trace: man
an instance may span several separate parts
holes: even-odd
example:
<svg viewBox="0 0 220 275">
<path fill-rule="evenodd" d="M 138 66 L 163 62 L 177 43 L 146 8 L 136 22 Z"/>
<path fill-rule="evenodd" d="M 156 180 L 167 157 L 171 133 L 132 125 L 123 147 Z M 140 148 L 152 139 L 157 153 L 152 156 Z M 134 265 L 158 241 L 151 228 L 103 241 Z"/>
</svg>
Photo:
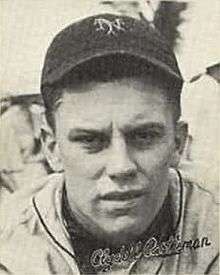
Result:
<svg viewBox="0 0 220 275">
<path fill-rule="evenodd" d="M 97 274 L 102 272 L 149 274 L 182 274 L 217 273 L 218 259 L 216 221 L 217 208 L 210 194 L 195 184 L 183 181 L 179 172 L 171 169 L 177 165 L 182 151 L 187 133 L 187 125 L 179 120 L 181 112 L 180 105 L 180 95 L 183 82 L 174 54 L 155 29 L 143 22 L 130 17 L 107 14 L 100 14 L 82 20 L 69 26 L 57 35 L 50 46 L 46 56 L 42 75 L 41 90 L 45 104 L 47 123 L 42 128 L 42 139 L 47 160 L 56 173 L 49 178 L 45 188 L 33 197 L 16 218 L 2 235 L 0 268 L 3 274 Z"/>
</svg>

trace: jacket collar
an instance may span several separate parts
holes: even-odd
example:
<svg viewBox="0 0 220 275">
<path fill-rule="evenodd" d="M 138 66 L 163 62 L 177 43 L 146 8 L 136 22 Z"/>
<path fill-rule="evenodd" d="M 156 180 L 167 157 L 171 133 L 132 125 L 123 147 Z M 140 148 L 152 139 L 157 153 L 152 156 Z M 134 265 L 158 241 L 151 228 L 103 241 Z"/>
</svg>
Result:
<svg viewBox="0 0 220 275">
<path fill-rule="evenodd" d="M 73 266 L 73 259 L 75 259 L 75 255 L 71 245 L 70 239 L 68 233 L 65 228 L 61 214 L 61 204 L 62 192 L 64 180 L 63 174 L 54 174 L 49 177 L 44 189 L 33 197 L 32 201 L 34 209 L 39 220 L 46 234 L 49 241 L 58 248 L 66 260 L 73 269 L 75 269 L 75 273 L 78 274 L 80 273 L 77 265 Z"/>
</svg>

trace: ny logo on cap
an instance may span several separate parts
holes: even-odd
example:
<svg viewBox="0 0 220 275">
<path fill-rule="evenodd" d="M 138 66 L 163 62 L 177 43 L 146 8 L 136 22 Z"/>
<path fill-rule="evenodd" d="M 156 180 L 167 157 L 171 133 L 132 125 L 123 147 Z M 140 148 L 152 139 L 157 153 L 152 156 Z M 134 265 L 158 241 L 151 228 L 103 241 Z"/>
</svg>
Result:
<svg viewBox="0 0 220 275">
<path fill-rule="evenodd" d="M 104 18 L 96 18 L 94 21 L 94 25 L 97 26 L 96 30 L 99 31 L 103 31 L 108 35 L 113 34 L 111 35 L 115 35 L 117 32 L 118 31 L 125 31 L 125 28 L 123 27 L 125 24 L 122 19 L 117 18 L 113 21 L 108 20 Z"/>
</svg>

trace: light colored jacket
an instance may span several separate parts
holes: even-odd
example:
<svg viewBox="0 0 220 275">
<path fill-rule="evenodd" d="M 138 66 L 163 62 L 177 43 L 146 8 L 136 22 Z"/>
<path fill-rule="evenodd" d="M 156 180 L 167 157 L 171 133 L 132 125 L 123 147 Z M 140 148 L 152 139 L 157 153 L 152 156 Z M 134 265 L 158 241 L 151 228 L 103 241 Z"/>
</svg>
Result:
<svg viewBox="0 0 220 275">
<path fill-rule="evenodd" d="M 14 209 L 13 220 L 5 228 L 4 232 L 0 235 L 0 274 L 20 274 L 24 275 L 55 274 L 79 274 L 80 272 L 76 262 L 74 252 L 70 242 L 69 236 L 65 228 L 61 214 L 61 201 L 63 181 L 63 174 L 55 174 L 48 177 L 45 187 L 30 199 L 28 204 L 26 203 L 16 211 Z M 186 245 L 186 249 L 178 254 L 167 256 L 142 257 L 133 262 L 128 266 L 112 272 L 111 274 L 214 274 L 218 274 L 218 206 L 213 200 L 212 195 L 197 185 L 188 182 L 184 182 L 179 178 L 177 173 L 172 172 L 172 179 L 170 185 L 170 191 L 172 195 L 172 205 L 175 218 L 178 223 L 177 234 L 181 236 L 182 241 L 188 241 L 189 246 Z"/>
</svg>

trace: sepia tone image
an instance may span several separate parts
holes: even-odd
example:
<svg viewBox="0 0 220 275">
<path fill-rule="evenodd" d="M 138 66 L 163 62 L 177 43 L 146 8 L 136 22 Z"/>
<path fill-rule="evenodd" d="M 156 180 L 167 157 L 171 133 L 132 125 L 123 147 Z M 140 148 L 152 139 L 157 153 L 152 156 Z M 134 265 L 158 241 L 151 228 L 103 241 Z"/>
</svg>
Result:
<svg viewBox="0 0 220 275">
<path fill-rule="evenodd" d="M 0 0 L 1 29 L 0 60 L 0 224 L 0 275 L 95 274 L 168 274 L 219 274 L 219 210 L 220 138 L 220 0 L 205 1 L 115 0 L 110 1 L 72 0 Z"/>
</svg>

